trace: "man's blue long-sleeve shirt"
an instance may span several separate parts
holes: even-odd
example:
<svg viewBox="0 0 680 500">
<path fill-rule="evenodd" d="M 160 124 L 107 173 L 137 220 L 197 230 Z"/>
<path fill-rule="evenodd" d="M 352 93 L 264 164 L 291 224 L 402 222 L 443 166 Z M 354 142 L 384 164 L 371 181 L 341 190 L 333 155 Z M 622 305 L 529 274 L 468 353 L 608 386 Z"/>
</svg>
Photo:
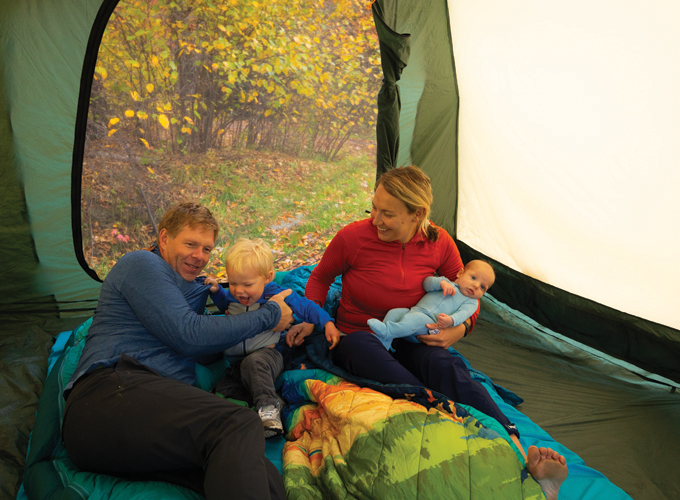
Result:
<svg viewBox="0 0 680 500">
<path fill-rule="evenodd" d="M 69 391 L 80 376 L 96 368 L 113 366 L 124 353 L 165 376 L 193 385 L 196 379 L 195 364 L 196 358 L 202 355 L 219 353 L 245 339 L 276 327 L 282 313 L 277 303 L 267 302 L 251 314 L 228 316 L 203 316 L 210 286 L 203 284 L 203 277 L 188 283 L 155 251 L 139 250 L 124 255 L 111 270 L 104 281 L 95 313 L 79 363 L 65 391 Z"/>
</svg>

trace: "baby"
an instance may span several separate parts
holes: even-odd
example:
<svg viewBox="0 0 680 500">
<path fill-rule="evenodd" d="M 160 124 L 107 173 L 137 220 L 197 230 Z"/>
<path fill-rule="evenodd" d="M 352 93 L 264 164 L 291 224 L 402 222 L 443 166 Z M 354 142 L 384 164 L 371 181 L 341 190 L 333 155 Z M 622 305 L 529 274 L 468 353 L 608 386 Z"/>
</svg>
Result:
<svg viewBox="0 0 680 500">
<path fill-rule="evenodd" d="M 228 291 L 221 287 L 214 278 L 206 278 L 205 284 L 210 286 L 211 297 L 216 306 L 226 314 L 239 314 L 255 310 L 272 296 L 285 290 L 273 281 L 275 275 L 272 250 L 268 244 L 261 239 L 238 239 L 228 251 L 225 258 L 225 264 L 229 287 Z M 283 428 L 279 413 L 281 402 L 275 390 L 275 381 L 283 369 L 283 359 L 281 353 L 273 348 L 280 338 L 280 332 L 266 331 L 248 339 L 224 351 L 230 361 L 240 362 L 240 373 L 243 384 L 251 393 L 255 407 L 265 427 L 265 438 L 273 437 L 282 433 Z M 337 345 L 340 335 L 328 313 L 315 303 L 293 292 L 284 300 L 298 318 L 305 322 L 314 324 L 319 328 L 324 330 L 327 341 L 331 343 L 331 349 Z"/>
<path fill-rule="evenodd" d="M 495 281 L 495 273 L 488 263 L 478 260 L 472 260 L 459 272 L 453 285 L 447 278 L 430 276 L 423 281 L 423 288 L 427 292 L 412 309 L 400 308 L 390 310 L 382 321 L 375 319 L 368 319 L 368 325 L 389 351 L 393 338 L 402 338 L 414 342 L 418 342 L 416 335 L 428 334 L 427 324 L 436 323 L 437 333 L 439 329 L 457 326 L 474 314 L 478 307 L 478 301 Z"/>
</svg>

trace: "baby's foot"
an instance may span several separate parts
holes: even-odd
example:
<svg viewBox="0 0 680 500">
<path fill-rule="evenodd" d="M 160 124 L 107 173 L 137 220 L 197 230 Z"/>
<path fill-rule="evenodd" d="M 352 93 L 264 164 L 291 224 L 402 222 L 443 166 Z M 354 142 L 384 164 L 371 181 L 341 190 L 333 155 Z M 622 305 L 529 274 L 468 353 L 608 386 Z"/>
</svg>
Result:
<svg viewBox="0 0 680 500">
<path fill-rule="evenodd" d="M 568 470 L 564 456 L 549 448 L 538 448 L 532 445 L 528 449 L 526 466 L 528 470 L 540 485 L 548 500 L 557 500 L 560 487 L 568 475 Z"/>
<path fill-rule="evenodd" d="M 386 327 L 383 322 L 374 318 L 372 318 L 367 321 L 368 325 L 374 333 L 376 333 L 380 338 L 384 338 L 386 334 Z"/>
<path fill-rule="evenodd" d="M 367 321 L 368 325 L 376 336 L 381 342 L 385 348 L 389 351 L 393 351 L 391 346 L 392 342 L 392 338 L 388 338 L 387 329 L 385 323 L 381 321 L 374 318 L 372 318 Z"/>
</svg>

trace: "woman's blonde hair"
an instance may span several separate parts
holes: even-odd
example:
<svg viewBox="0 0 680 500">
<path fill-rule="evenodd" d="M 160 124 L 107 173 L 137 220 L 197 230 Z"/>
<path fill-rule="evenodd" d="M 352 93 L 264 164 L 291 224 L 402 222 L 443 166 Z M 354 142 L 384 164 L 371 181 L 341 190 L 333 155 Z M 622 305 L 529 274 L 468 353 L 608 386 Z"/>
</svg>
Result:
<svg viewBox="0 0 680 500">
<path fill-rule="evenodd" d="M 406 167 L 392 169 L 382 174 L 376 183 L 375 189 L 382 185 L 389 194 L 403 202 L 410 213 L 414 213 L 419 209 L 424 209 L 424 215 L 419 221 L 417 231 L 421 231 L 430 241 L 437 241 L 439 234 L 438 229 L 431 225 L 429 220 L 433 198 L 430 179 L 422 170 L 414 165 Z"/>
<path fill-rule="evenodd" d="M 262 238 L 253 239 L 239 238 L 228 250 L 225 257 L 225 266 L 227 269 L 231 268 L 239 273 L 247 269 L 254 269 L 263 277 L 268 278 L 270 272 L 274 272 L 274 261 L 271 247 Z"/>
</svg>

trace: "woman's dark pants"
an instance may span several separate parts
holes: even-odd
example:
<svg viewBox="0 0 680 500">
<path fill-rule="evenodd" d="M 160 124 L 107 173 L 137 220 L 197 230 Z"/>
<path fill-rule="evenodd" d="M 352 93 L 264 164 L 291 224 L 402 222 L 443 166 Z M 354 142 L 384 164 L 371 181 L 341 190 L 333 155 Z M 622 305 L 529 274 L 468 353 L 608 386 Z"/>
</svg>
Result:
<svg viewBox="0 0 680 500">
<path fill-rule="evenodd" d="M 485 388 L 478 382 L 473 380 L 463 360 L 440 347 L 435 347 L 420 343 L 414 343 L 400 339 L 395 339 L 392 344 L 396 352 L 389 352 L 374 334 L 364 331 L 357 331 L 343 337 L 334 351 L 333 361 L 338 366 L 355 375 L 382 383 L 404 384 L 427 387 L 443 394 L 453 401 L 468 405 L 494 418 L 512 434 L 519 436 L 517 429 L 502 412 Z"/>
</svg>

